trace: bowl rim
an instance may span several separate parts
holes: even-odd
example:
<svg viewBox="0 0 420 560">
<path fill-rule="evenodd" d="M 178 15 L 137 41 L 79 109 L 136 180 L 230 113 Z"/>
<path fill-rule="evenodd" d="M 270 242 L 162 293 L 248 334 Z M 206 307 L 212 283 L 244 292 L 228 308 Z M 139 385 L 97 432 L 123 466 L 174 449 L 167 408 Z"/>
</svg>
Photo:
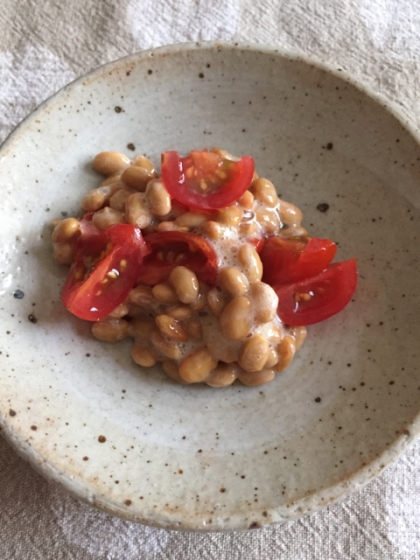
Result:
<svg viewBox="0 0 420 560">
<path fill-rule="evenodd" d="M 213 50 L 223 51 L 245 51 L 267 55 L 306 64 L 333 76 L 347 83 L 378 104 L 395 118 L 420 147 L 420 131 L 404 112 L 403 107 L 354 77 L 345 70 L 312 55 L 260 43 L 211 41 L 176 43 L 137 52 L 103 64 L 74 79 L 45 100 L 13 129 L 0 146 L 0 161 L 7 156 L 8 149 L 15 141 L 49 104 L 85 81 L 94 79 L 116 68 L 120 65 L 152 58 L 185 52 Z M 206 532 L 239 530 L 238 523 L 233 527 L 228 524 L 225 529 L 216 529 L 190 522 L 173 526 L 170 519 L 160 514 L 146 517 L 130 512 L 109 500 L 98 499 L 87 492 L 83 485 L 58 469 L 53 463 L 45 460 L 40 452 L 17 434 L 5 413 L 4 417 L 0 416 L 0 433 L 19 455 L 47 480 L 59 484 L 72 496 L 105 512 L 127 520 L 155 527 L 183 531 L 195 531 Z M 291 521 L 309 513 L 321 510 L 331 503 L 342 500 L 347 497 L 351 487 L 351 493 L 363 487 L 390 465 L 401 455 L 420 433 L 420 411 L 412 420 L 409 431 L 400 434 L 378 456 L 345 479 L 296 501 L 288 516 L 284 516 L 279 512 L 279 508 L 272 508 L 281 517 L 275 523 Z"/>
</svg>

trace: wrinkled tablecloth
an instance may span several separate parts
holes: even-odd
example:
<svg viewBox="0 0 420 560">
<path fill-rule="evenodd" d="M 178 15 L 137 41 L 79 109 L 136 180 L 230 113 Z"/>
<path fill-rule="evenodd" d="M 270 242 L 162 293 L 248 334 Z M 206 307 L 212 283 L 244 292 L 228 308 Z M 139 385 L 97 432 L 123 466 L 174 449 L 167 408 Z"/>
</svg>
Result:
<svg viewBox="0 0 420 560">
<path fill-rule="evenodd" d="M 239 0 L 96 0 L 0 0 L 0 141 L 6 137 L 16 124 L 42 101 L 74 78 L 101 64 L 143 49 L 176 42 L 216 40 L 265 43 L 310 54 L 340 67 L 399 104 L 407 119 L 418 126 L 420 121 L 420 3 L 411 0 Z M 416 443 L 393 465 L 363 490 L 321 512 L 286 525 L 239 533 L 177 533 L 146 527 L 112 517 L 79 502 L 43 479 L 0 438 L 0 559 L 81 560 L 177 560 L 248 560 L 252 559 L 307 560 L 419 560 L 420 553 L 420 442 Z"/>
</svg>

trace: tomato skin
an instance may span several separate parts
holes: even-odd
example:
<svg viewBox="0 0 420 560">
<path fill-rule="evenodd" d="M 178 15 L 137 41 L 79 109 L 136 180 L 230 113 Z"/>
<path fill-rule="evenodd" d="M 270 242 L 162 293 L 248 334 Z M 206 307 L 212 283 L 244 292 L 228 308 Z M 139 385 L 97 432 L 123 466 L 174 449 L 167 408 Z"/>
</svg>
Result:
<svg viewBox="0 0 420 560">
<path fill-rule="evenodd" d="M 291 284 L 272 286 L 279 297 L 278 314 L 283 322 L 291 326 L 304 326 L 317 323 L 329 318 L 342 310 L 350 301 L 356 289 L 358 276 L 355 258 L 350 260 L 333 264 L 315 276 Z M 306 301 L 302 295 L 311 294 L 310 300 Z"/>
<path fill-rule="evenodd" d="M 271 285 L 283 285 L 302 280 L 316 275 L 326 269 L 335 256 L 337 248 L 333 242 L 327 239 L 311 238 L 308 243 L 293 240 L 283 239 L 279 237 L 270 237 L 265 242 L 260 255 L 263 265 L 264 272 L 262 280 Z"/>
<path fill-rule="evenodd" d="M 62 291 L 62 300 L 67 309 L 73 314 L 82 319 L 90 321 L 97 321 L 104 318 L 126 299 L 129 292 L 133 287 L 141 269 L 143 256 L 149 252 L 138 227 L 128 224 L 117 224 L 98 234 L 94 233 L 91 239 L 92 243 L 88 246 L 87 240 L 76 246 L 76 259 L 71 267 Z M 110 272 L 114 274 L 115 278 L 107 276 Z"/>
<path fill-rule="evenodd" d="M 192 151 L 189 156 L 183 158 L 175 151 L 168 151 L 162 154 L 161 174 L 163 182 L 171 197 L 191 209 L 202 210 L 212 210 L 224 208 L 234 203 L 247 190 L 251 183 L 254 171 L 254 159 L 250 156 L 243 156 L 237 161 L 224 160 L 217 154 L 205 150 L 201 151 Z M 211 189 L 207 195 L 204 191 L 200 192 L 198 179 L 188 177 L 188 168 L 198 171 L 199 175 L 204 181 L 210 176 L 217 180 L 215 189 Z M 225 179 L 219 179 L 214 175 L 218 173 L 217 161 L 229 170 Z"/>
<path fill-rule="evenodd" d="M 198 278 L 210 286 L 215 286 L 217 279 L 217 255 L 209 243 L 201 237 L 192 233 L 171 231 L 151 233 L 144 238 L 151 253 L 143 260 L 143 266 L 138 278 L 138 283 L 153 286 L 167 280 L 172 270 L 177 266 L 186 266 L 194 272 Z"/>
</svg>

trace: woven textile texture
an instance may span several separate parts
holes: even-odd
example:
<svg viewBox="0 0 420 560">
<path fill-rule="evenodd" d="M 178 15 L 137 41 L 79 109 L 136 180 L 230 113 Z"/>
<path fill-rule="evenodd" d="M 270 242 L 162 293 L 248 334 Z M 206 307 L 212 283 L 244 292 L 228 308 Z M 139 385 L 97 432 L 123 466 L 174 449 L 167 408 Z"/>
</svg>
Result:
<svg viewBox="0 0 420 560">
<path fill-rule="evenodd" d="M 140 50 L 170 43 L 203 40 L 241 41 L 268 44 L 310 54 L 345 70 L 398 104 L 408 120 L 415 125 L 420 124 L 420 3 L 409 0 L 267 0 L 260 2 L 248 0 L 133 0 L 2 0 L 0 14 L 0 141 L 4 140 L 16 124 L 42 101 L 70 81 L 96 66 Z M 58 488 L 46 482 L 0 438 L 0 560 L 135 560 L 252 560 L 417 560 L 420 556 L 420 442 L 416 444 L 383 474 L 363 490 L 321 512 L 287 525 L 240 533 L 221 534 L 174 533 L 138 525 L 109 516 L 77 501 Z"/>
</svg>

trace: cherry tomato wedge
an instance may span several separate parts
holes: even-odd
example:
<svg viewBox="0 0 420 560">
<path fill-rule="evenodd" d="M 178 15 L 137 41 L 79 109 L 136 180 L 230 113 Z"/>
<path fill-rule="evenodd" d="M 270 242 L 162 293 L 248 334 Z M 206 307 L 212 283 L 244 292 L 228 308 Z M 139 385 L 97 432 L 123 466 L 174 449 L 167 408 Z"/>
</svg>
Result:
<svg viewBox="0 0 420 560">
<path fill-rule="evenodd" d="M 239 160 L 235 161 L 223 158 L 218 154 L 205 150 L 201 151 L 193 150 L 188 156 L 182 157 L 175 151 L 168 151 L 162 154 L 161 174 L 165 186 L 172 198 L 192 209 L 210 210 L 224 208 L 234 203 L 247 190 L 251 183 L 254 171 L 254 159 L 250 156 L 242 156 Z"/>
<path fill-rule="evenodd" d="M 143 238 L 140 229 L 135 226 L 127 224 L 118 224 L 110 227 L 99 235 L 94 234 L 92 244 L 89 248 L 84 242 L 82 248 L 76 249 L 76 259 L 71 267 L 62 292 L 62 301 L 69 311 L 80 318 L 91 321 L 96 321 L 105 317 L 124 301 L 139 275 L 144 255 L 149 252 Z"/>
<path fill-rule="evenodd" d="M 172 270 L 177 266 L 185 266 L 194 271 L 198 278 L 210 286 L 215 285 L 217 278 L 217 255 L 209 243 L 201 237 L 192 233 L 167 231 L 163 232 L 152 233 L 146 236 L 145 240 L 151 252 L 144 260 L 142 269 L 137 283 L 152 286 L 167 280 Z"/>
<path fill-rule="evenodd" d="M 292 326 L 305 326 L 322 321 L 341 311 L 350 301 L 356 288 L 358 275 L 355 258 L 347 261 L 330 265 L 327 269 L 312 277 L 287 285 L 273 286 L 279 298 L 278 315 L 283 322 Z"/>
<path fill-rule="evenodd" d="M 327 268 L 334 257 L 337 249 L 335 244 L 331 241 L 327 239 L 311 238 L 308 243 L 292 240 L 283 239 L 278 237 L 272 237 L 266 240 L 260 255 L 264 267 L 263 281 L 272 285 L 281 285 L 299 281 L 314 276 Z"/>
</svg>

